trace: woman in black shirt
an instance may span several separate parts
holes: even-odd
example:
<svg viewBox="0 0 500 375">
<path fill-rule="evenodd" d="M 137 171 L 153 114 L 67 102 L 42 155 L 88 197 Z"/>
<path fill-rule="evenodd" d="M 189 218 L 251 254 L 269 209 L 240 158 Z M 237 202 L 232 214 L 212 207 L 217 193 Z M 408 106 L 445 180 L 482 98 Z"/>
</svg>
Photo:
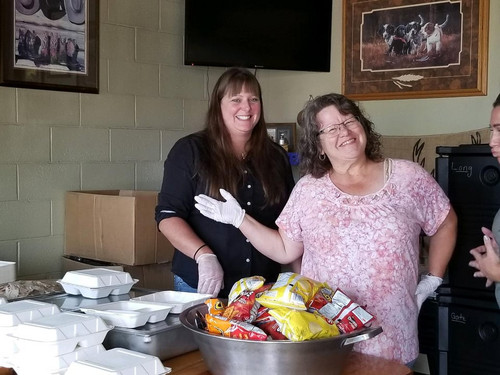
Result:
<svg viewBox="0 0 500 375">
<path fill-rule="evenodd" d="M 249 214 L 268 227 L 276 229 L 275 221 L 285 204 L 294 185 L 293 176 L 286 151 L 268 137 L 263 113 L 261 89 L 256 77 L 246 69 L 232 68 L 222 74 L 215 86 L 210 99 L 204 130 L 187 136 L 177 141 L 165 161 L 163 181 L 156 210 L 156 219 L 160 230 L 175 247 L 172 268 L 176 290 L 193 291 L 226 297 L 233 284 L 243 277 L 258 275 L 265 277 L 267 281 L 274 281 L 280 271 L 280 265 L 259 253 L 234 225 L 218 223 L 203 216 L 194 206 L 194 196 L 202 193 L 222 200 L 219 187 L 229 191 Z"/>
</svg>

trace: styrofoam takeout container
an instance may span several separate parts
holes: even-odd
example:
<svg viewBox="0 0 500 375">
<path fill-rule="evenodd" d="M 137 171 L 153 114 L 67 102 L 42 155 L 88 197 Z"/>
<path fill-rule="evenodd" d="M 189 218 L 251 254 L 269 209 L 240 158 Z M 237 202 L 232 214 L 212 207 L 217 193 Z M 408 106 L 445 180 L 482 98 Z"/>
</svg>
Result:
<svg viewBox="0 0 500 375">
<path fill-rule="evenodd" d="M 96 299 L 108 297 L 110 295 L 119 295 L 128 293 L 132 287 L 138 280 L 135 280 L 133 283 L 116 286 L 112 286 L 95 288 L 91 288 L 83 286 L 66 283 L 62 281 L 59 281 L 66 293 L 74 295 L 80 295 L 80 294 L 86 298 Z"/>
<path fill-rule="evenodd" d="M 78 347 L 73 351 L 69 353 L 57 356 L 40 356 L 39 354 L 35 353 L 20 352 L 14 355 L 11 362 L 14 369 L 17 375 L 50 374 L 60 374 L 65 372 L 72 362 L 89 358 L 89 357 L 97 355 L 106 351 L 103 345 L 99 344 L 91 347 Z"/>
<path fill-rule="evenodd" d="M 157 357 L 126 349 L 120 348 L 115 348 L 83 360 L 79 360 L 72 362 L 65 375 L 86 375 L 90 374 L 95 375 L 160 375 L 170 373 L 171 369 L 163 366 L 161 362 Z"/>
<path fill-rule="evenodd" d="M 71 271 L 66 272 L 62 280 L 63 281 L 70 284 L 85 286 L 91 288 L 95 288 L 109 286 L 116 286 L 130 283 L 134 281 L 128 272 L 121 271 L 104 268 L 93 268 L 91 269 L 87 269 Z"/>
<path fill-rule="evenodd" d="M 57 281 L 62 285 L 66 293 L 76 295 L 80 294 L 87 298 L 103 298 L 112 295 L 116 295 L 128 293 L 134 284 L 138 282 L 138 279 L 133 279 L 128 272 L 114 270 L 103 268 L 88 269 L 71 271 L 66 272 L 63 278 Z"/>
<path fill-rule="evenodd" d="M 0 283 L 3 283 L 12 282 L 16 280 L 16 262 L 4 261 L 0 261 Z"/>
<path fill-rule="evenodd" d="M 49 316 L 40 318 L 33 321 L 19 324 L 12 334 L 7 335 L 14 338 L 18 351 L 32 351 L 44 354 L 50 356 L 56 356 L 65 354 L 74 351 L 78 345 L 85 347 L 97 345 L 102 343 L 106 335 L 113 327 L 105 323 L 100 317 L 73 312 L 63 312 L 57 315 Z"/>
<path fill-rule="evenodd" d="M 205 294 L 185 292 L 175 291 L 162 291 L 138 297 L 132 298 L 131 300 L 154 302 L 167 304 L 173 306 L 169 313 L 179 314 L 186 309 L 190 307 L 198 304 L 204 302 L 207 298 L 212 298 L 212 294 Z"/>
<path fill-rule="evenodd" d="M 30 300 L 20 300 L 1 305 L 0 306 L 0 357 L 9 358 L 16 352 L 17 348 L 14 340 L 8 335 L 12 334 L 18 325 L 24 322 L 28 322 L 46 316 L 60 314 L 60 310 L 57 305 L 49 303 Z"/>
<path fill-rule="evenodd" d="M 99 316 L 105 321 L 116 327 L 134 328 L 142 326 L 149 322 L 150 323 L 155 323 L 166 319 L 167 315 L 173 306 L 151 302 L 143 301 L 118 301 L 94 306 L 91 308 L 81 308 L 79 309 L 87 314 Z"/>
<path fill-rule="evenodd" d="M 31 321 L 35 319 L 60 313 L 59 307 L 54 304 L 27 299 L 25 300 L 14 301 L 0 306 L 0 332 L 2 332 L 2 328 L 12 327 L 24 322 Z"/>
<path fill-rule="evenodd" d="M 55 304 L 59 307 L 61 311 L 79 311 L 82 307 L 84 308 L 88 307 L 91 308 L 97 305 L 107 303 L 118 301 L 128 300 L 131 298 L 130 294 L 135 295 L 131 289 L 131 292 L 119 295 L 110 295 L 106 297 L 95 299 L 87 298 L 80 294 L 78 295 L 72 295 L 64 292 L 60 294 L 45 296 L 41 300 Z"/>
</svg>

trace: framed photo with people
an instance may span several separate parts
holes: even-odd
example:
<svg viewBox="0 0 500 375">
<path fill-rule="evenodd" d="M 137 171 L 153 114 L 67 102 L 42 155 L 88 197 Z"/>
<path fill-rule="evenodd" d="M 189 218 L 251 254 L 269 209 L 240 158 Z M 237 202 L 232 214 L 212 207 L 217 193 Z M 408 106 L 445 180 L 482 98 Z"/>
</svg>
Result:
<svg viewBox="0 0 500 375">
<path fill-rule="evenodd" d="M 99 19 L 99 7 L 98 0 L 55 0 L 51 1 L 35 0 L 30 1 L 20 0 L 1 1 L 0 11 L 0 84 L 6 86 L 91 93 L 98 93 L 99 41 L 98 37 Z"/>
<path fill-rule="evenodd" d="M 355 100 L 369 100 L 465 96 L 486 95 L 487 83 L 487 69 L 489 0 L 466 0 L 448 1 L 410 0 L 403 2 L 396 0 L 343 0 L 343 16 L 344 21 L 343 34 L 343 94 Z"/>
</svg>

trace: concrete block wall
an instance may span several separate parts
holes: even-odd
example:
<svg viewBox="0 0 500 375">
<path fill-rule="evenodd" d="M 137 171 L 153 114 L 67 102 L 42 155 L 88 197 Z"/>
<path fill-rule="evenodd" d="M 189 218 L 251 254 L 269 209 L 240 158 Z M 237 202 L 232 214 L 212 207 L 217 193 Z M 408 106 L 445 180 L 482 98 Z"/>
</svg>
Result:
<svg viewBox="0 0 500 375">
<path fill-rule="evenodd" d="M 99 0 L 100 14 L 100 65 L 99 94 L 89 94 L 55 91 L 0 87 L 0 260 L 17 261 L 17 277 L 23 279 L 60 278 L 64 239 L 64 193 L 69 190 L 120 189 L 160 190 L 163 161 L 174 142 L 182 136 L 201 128 L 208 101 L 209 86 L 222 73 L 222 69 L 183 66 L 184 0 Z"/>
<path fill-rule="evenodd" d="M 22 279 L 59 277 L 64 233 L 64 192 L 70 190 L 97 189 L 132 189 L 159 190 L 161 182 L 163 161 L 174 142 L 182 136 L 201 128 L 211 88 L 224 69 L 183 66 L 184 0 L 98 0 L 100 11 L 100 93 L 90 94 L 0 87 L 0 260 L 17 261 L 17 275 Z M 498 23 L 493 22 L 500 11 L 500 1 L 490 1 L 487 81 L 488 96 L 477 96 L 367 101 L 361 103 L 381 134 L 392 136 L 413 136 L 454 133 L 483 128 L 489 120 L 491 105 L 500 90 L 500 72 L 495 65 L 500 57 Z M 342 91 L 343 23 L 342 0 L 333 0 L 331 73 L 256 70 L 263 90 L 265 117 L 268 122 L 295 122 L 296 116 L 310 96 Z"/>
</svg>

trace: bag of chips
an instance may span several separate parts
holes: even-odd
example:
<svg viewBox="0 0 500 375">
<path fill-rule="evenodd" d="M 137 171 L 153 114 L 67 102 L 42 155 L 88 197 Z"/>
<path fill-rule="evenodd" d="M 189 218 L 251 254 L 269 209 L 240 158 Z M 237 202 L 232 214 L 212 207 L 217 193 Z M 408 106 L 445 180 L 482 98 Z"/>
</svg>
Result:
<svg viewBox="0 0 500 375">
<path fill-rule="evenodd" d="M 341 289 L 334 290 L 328 284 L 318 282 L 296 273 L 284 272 L 279 275 L 277 281 L 273 284 L 264 284 L 265 278 L 258 276 L 243 278 L 233 285 L 231 299 L 227 306 L 220 300 L 215 298 L 207 299 L 205 303 L 209 311 L 204 317 L 200 314 L 197 326 L 212 333 L 233 338 L 255 340 L 285 340 L 300 341 L 331 337 L 344 333 L 349 333 L 365 326 L 376 318 L 349 298 Z"/>
<path fill-rule="evenodd" d="M 208 313 L 212 315 L 222 315 L 224 312 L 226 307 L 222 301 L 216 298 L 212 298 L 210 299 L 206 299 L 204 303 L 206 304 L 208 309 Z"/>
<path fill-rule="evenodd" d="M 313 297 L 315 293 L 322 284 L 299 274 L 291 272 L 286 272 L 284 273 L 280 273 L 277 280 L 271 288 L 256 298 L 257 302 L 264 306 L 271 308 L 287 307 L 289 308 L 301 310 L 306 310 L 306 304 L 309 299 Z"/>
<path fill-rule="evenodd" d="M 323 316 L 330 324 L 334 323 L 341 312 L 352 300 L 339 289 L 335 290 L 326 285 L 321 287 L 307 305 L 309 312 L 317 312 Z"/>
<path fill-rule="evenodd" d="M 363 327 L 374 319 L 375 317 L 350 299 L 342 290 L 338 289 L 334 291 L 328 287 L 324 287 L 319 290 L 308 304 L 308 311 L 318 313 L 330 324 L 336 324 L 341 333 L 349 333 L 355 330 Z"/>
<path fill-rule="evenodd" d="M 258 289 L 264 285 L 265 278 L 261 276 L 253 276 L 249 277 L 243 278 L 233 284 L 228 296 L 228 305 L 232 302 L 244 291 L 253 291 Z"/>
<path fill-rule="evenodd" d="M 353 302 L 344 308 L 336 320 L 336 324 L 339 329 L 341 333 L 349 333 L 358 329 L 361 329 L 374 319 L 374 316 L 368 312 L 364 308 Z"/>
<path fill-rule="evenodd" d="M 250 323 L 254 321 L 256 317 L 258 309 L 260 305 L 255 299 L 255 291 L 246 290 L 237 295 L 239 296 L 227 306 L 222 315 L 229 319 L 233 319 Z"/>
<path fill-rule="evenodd" d="M 269 308 L 264 306 L 260 306 L 258 310 L 256 318 L 253 324 L 261 329 L 274 340 L 289 340 L 286 336 L 281 333 L 280 327 L 278 323 L 274 317 L 269 314 Z"/>
<path fill-rule="evenodd" d="M 236 321 L 236 320 L 226 318 L 222 316 L 213 316 L 209 314 L 205 314 L 207 329 L 209 332 L 227 337 L 250 340 L 263 341 L 267 340 L 267 336 L 266 333 L 256 326 L 249 323 Z"/>
<path fill-rule="evenodd" d="M 321 316 L 317 313 L 313 313 L 305 311 L 285 308 L 278 308 L 274 309 L 270 309 L 269 314 L 275 318 L 279 325 L 282 333 L 289 339 L 293 341 L 303 341 L 307 340 L 332 337 L 339 335 L 339 330 L 335 324 L 330 324 Z"/>
</svg>

